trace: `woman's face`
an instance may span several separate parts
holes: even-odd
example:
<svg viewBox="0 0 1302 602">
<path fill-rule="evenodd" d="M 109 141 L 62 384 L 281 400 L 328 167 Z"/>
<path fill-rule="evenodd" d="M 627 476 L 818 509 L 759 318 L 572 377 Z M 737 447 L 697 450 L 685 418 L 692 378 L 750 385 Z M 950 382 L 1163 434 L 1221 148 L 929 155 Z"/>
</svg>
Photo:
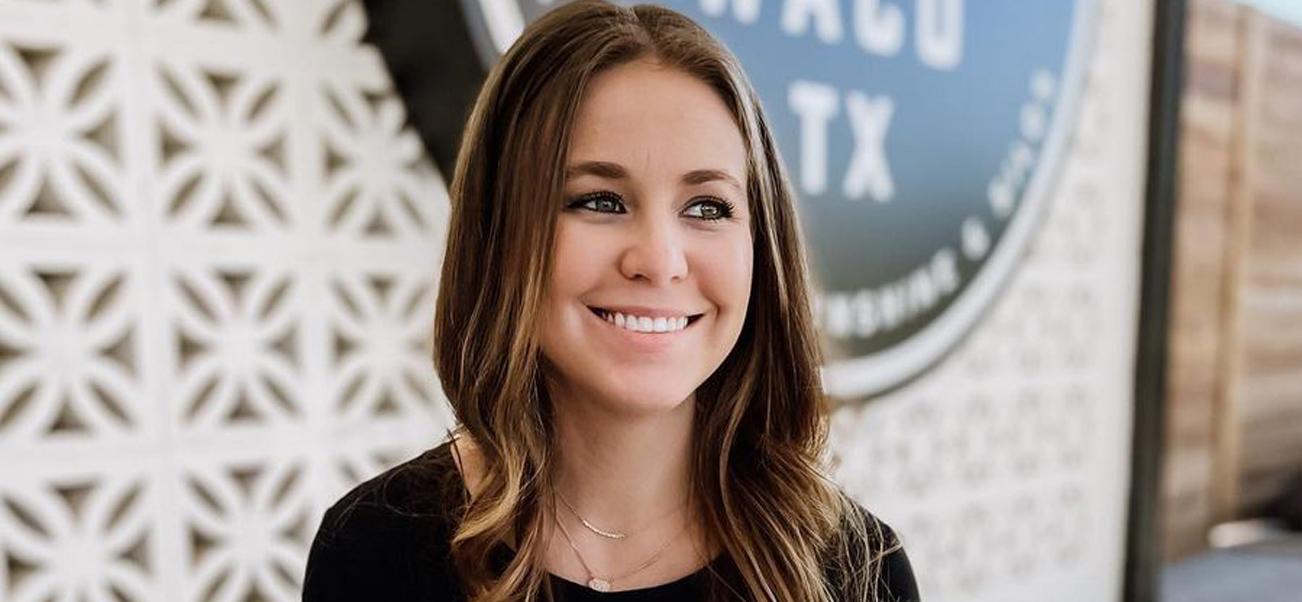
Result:
<svg viewBox="0 0 1302 602">
<path fill-rule="evenodd" d="M 695 389 L 719 366 L 737 341 L 747 310 L 752 272 L 752 249 L 743 139 L 724 102 L 709 86 L 683 72 L 641 59 L 603 72 L 591 82 L 581 102 L 568 153 L 566 181 L 542 316 L 541 348 L 555 370 L 550 375 L 562 398 L 590 401 L 615 411 L 645 413 L 671 409 L 692 398 Z"/>
</svg>

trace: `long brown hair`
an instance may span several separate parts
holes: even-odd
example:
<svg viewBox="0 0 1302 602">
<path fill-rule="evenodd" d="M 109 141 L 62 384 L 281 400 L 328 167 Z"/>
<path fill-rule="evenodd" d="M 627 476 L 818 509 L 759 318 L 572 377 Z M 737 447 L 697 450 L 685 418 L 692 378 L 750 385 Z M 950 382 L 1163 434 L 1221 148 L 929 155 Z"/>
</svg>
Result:
<svg viewBox="0 0 1302 602">
<path fill-rule="evenodd" d="M 584 0 L 563 5 L 533 22 L 489 74 L 467 123 L 450 190 L 452 209 L 435 322 L 435 364 L 460 425 L 477 444 L 483 466 L 478 490 L 456 529 L 451 546 L 453 563 L 472 600 L 534 600 L 551 595 L 544 563 L 554 448 L 552 417 L 535 328 L 546 282 L 572 126 L 586 85 L 601 71 L 644 57 L 683 71 L 710 86 L 728 106 L 745 142 L 754 260 L 748 313 L 736 346 L 696 393 L 693 478 L 694 504 L 712 541 L 739 578 L 730 591 L 747 599 L 794 601 L 873 600 L 879 559 L 888 551 L 878 526 L 825 477 L 822 464 L 829 408 L 819 380 L 820 349 L 809 306 L 809 284 L 792 192 L 759 101 L 735 57 L 698 25 L 676 12 L 655 6 L 619 7 L 600 0 Z M 492 552 L 507 543 L 517 551 L 503 572 L 493 571 Z"/>
</svg>

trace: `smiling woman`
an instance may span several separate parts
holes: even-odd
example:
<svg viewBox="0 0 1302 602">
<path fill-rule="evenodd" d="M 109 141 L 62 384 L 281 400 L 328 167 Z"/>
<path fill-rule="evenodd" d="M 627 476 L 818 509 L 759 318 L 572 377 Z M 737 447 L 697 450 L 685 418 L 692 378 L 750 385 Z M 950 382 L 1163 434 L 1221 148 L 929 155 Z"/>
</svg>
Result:
<svg viewBox="0 0 1302 602">
<path fill-rule="evenodd" d="M 695 23 L 667 9 L 583 1 L 564 5 L 534 22 L 488 76 L 467 126 L 450 191 L 453 208 L 435 322 L 435 363 L 460 427 L 446 442 L 352 490 L 327 512 L 313 545 L 305 581 L 304 600 L 700 600 L 918 600 L 910 565 L 893 532 L 828 480 L 823 460 L 829 410 L 818 379 L 819 354 L 792 195 L 760 105 L 735 58 Z"/>
<path fill-rule="evenodd" d="M 734 348 L 745 318 L 751 284 L 752 240 L 746 194 L 739 184 L 747 170 L 745 144 L 724 101 L 706 83 L 650 56 L 605 70 L 590 82 L 573 123 L 563 194 L 565 208 L 557 218 L 550 276 L 543 303 L 540 343 L 543 354 L 555 367 L 553 383 L 568 404 L 597 404 L 604 413 L 665 412 L 681 407 L 681 430 L 691 427 L 687 411 L 696 389 Z"/>
</svg>

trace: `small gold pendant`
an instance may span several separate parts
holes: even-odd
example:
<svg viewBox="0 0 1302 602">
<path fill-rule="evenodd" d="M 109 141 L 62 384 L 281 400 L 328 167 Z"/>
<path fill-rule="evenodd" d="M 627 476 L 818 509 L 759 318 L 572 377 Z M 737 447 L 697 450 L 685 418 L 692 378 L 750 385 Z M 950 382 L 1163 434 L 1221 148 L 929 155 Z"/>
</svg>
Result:
<svg viewBox="0 0 1302 602">
<path fill-rule="evenodd" d="M 588 581 L 588 586 L 595 591 L 604 592 L 608 592 L 611 587 L 610 583 L 608 581 L 594 577 Z"/>
</svg>

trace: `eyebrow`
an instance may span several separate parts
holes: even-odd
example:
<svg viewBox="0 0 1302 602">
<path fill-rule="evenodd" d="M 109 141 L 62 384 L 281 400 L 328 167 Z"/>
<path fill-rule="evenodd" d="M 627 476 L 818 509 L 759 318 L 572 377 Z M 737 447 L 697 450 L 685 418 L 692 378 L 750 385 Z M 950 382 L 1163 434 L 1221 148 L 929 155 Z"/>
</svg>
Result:
<svg viewBox="0 0 1302 602">
<path fill-rule="evenodd" d="M 628 172 L 621 164 L 603 161 L 585 161 L 566 167 L 566 180 L 584 175 L 590 175 L 607 179 L 618 180 L 628 179 Z M 694 170 L 684 173 L 680 179 L 682 183 L 689 185 L 698 185 L 715 181 L 720 181 L 742 191 L 743 187 L 738 179 L 730 173 L 721 169 L 705 168 Z"/>
</svg>

